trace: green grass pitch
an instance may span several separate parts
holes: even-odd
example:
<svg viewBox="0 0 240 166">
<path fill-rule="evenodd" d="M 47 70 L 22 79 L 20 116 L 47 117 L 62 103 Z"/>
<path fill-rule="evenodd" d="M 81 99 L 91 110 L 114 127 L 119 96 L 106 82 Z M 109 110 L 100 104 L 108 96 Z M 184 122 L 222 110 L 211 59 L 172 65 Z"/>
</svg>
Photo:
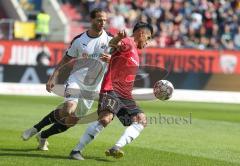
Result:
<svg viewBox="0 0 240 166">
<path fill-rule="evenodd" d="M 86 160 L 82 161 L 68 160 L 68 154 L 75 145 L 84 131 L 87 125 L 79 125 L 62 134 L 49 138 L 49 151 L 43 152 L 36 150 L 37 143 L 35 137 L 25 142 L 21 140 L 20 136 L 22 131 L 30 127 L 53 109 L 57 105 L 61 102 L 62 98 L 52 97 L 9 96 L 0 96 L 0 165 L 6 166 L 11 165 L 27 165 L 31 166 L 36 165 L 52 165 L 92 165 L 145 165 L 167 165 L 172 166 L 179 165 L 186 166 L 190 165 L 194 166 L 198 165 L 207 166 L 224 165 L 228 166 L 233 165 L 240 165 L 240 105 L 236 104 L 193 103 L 189 102 L 171 102 L 151 101 L 139 102 L 139 104 L 148 116 L 149 125 L 135 141 L 124 148 L 125 156 L 120 159 L 109 158 L 104 155 L 104 151 L 111 146 L 117 141 L 124 129 L 117 119 L 100 134 L 95 141 L 86 148 L 83 154 Z"/>
</svg>

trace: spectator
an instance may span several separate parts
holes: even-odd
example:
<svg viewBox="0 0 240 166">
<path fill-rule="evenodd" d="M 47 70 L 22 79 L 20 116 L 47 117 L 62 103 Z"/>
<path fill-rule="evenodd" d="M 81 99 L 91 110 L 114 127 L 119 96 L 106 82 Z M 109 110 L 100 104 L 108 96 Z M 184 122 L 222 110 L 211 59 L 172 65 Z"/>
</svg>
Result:
<svg viewBox="0 0 240 166">
<path fill-rule="evenodd" d="M 202 15 L 200 13 L 194 12 L 191 17 L 192 21 L 191 19 L 190 28 L 191 28 L 195 30 L 199 30 L 202 24 Z"/>
<path fill-rule="evenodd" d="M 224 27 L 224 31 L 221 37 L 221 43 L 224 49 L 234 49 L 233 39 L 231 34 L 231 30 L 229 25 L 225 25 Z"/>
<path fill-rule="evenodd" d="M 217 50 L 220 49 L 219 42 L 215 37 L 211 37 L 213 38 L 210 38 L 210 48 L 213 49 Z"/>
<path fill-rule="evenodd" d="M 89 11 L 91 11 L 96 8 L 99 8 L 103 10 L 104 8 L 105 10 L 107 6 L 107 2 L 102 0 L 95 0 L 95 1 L 91 6 L 90 4 Z"/>
<path fill-rule="evenodd" d="M 118 11 L 118 12 L 126 17 L 129 10 L 129 4 L 128 6 L 125 2 L 125 0 L 117 0 L 117 2 L 114 6 L 116 11 Z"/>
<path fill-rule="evenodd" d="M 149 18 L 153 18 L 157 19 L 160 18 L 160 17 L 162 13 L 161 9 L 160 8 L 160 4 L 156 2 L 159 2 L 157 1 L 151 1 L 146 5 L 148 6 L 144 9 L 143 13 Z"/>
<path fill-rule="evenodd" d="M 132 1 L 128 0 L 95 0 L 97 1 L 89 0 L 84 1 L 77 1 L 81 4 L 87 4 L 88 8 L 93 6 L 106 9 L 109 13 L 111 19 L 110 26 L 111 32 L 117 33 L 118 29 L 126 28 L 130 31 L 128 28 L 135 24 L 136 21 L 140 21 L 152 23 L 155 33 L 154 39 L 157 39 L 150 44 L 152 45 L 162 47 L 175 47 L 180 48 L 182 47 L 208 49 L 217 49 L 221 48 L 226 49 L 240 49 L 239 44 L 239 28 L 238 28 L 240 21 L 240 0 L 233 0 L 229 1 L 225 0 L 192 0 L 188 1 L 180 0 L 150 0 L 146 1 L 142 0 L 136 0 Z M 88 18 L 83 20 L 88 20 Z"/>
<path fill-rule="evenodd" d="M 50 15 L 49 15 L 42 10 L 41 12 L 37 14 L 36 27 L 36 38 L 43 41 L 46 40 L 49 34 L 49 29 Z"/>
<path fill-rule="evenodd" d="M 0 27 L 0 39 L 3 39 L 4 38 L 4 34 L 1 29 Z"/>
<path fill-rule="evenodd" d="M 123 30 L 125 27 L 125 19 L 123 15 L 119 12 L 119 9 L 117 9 L 115 15 L 113 15 L 110 19 L 110 23 L 112 27 L 119 30 Z"/>
<path fill-rule="evenodd" d="M 240 26 L 239 24 L 237 34 L 234 35 L 234 44 L 237 49 L 240 49 Z"/>
<path fill-rule="evenodd" d="M 49 66 L 50 62 L 50 58 L 49 54 L 48 54 L 44 51 L 40 51 L 42 52 L 38 53 L 36 60 L 38 66 Z"/>
</svg>

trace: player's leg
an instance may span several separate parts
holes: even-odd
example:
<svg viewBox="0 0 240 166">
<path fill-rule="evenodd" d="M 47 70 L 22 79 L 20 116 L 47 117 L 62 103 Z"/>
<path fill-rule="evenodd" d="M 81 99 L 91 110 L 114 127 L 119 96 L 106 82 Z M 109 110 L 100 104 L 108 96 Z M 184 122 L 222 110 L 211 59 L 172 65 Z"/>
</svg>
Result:
<svg viewBox="0 0 240 166">
<path fill-rule="evenodd" d="M 54 124 L 49 128 L 43 131 L 37 135 L 37 139 L 39 143 L 38 148 L 38 149 L 43 150 L 48 150 L 47 144 L 47 138 L 55 134 L 58 134 L 64 132 L 70 128 L 71 126 L 66 125 L 65 121 L 68 116 L 72 120 L 76 119 L 73 116 L 76 110 L 78 102 L 78 96 L 77 94 L 79 90 L 79 86 L 75 81 L 71 81 L 71 79 L 65 86 L 65 95 L 63 107 L 60 109 L 59 109 L 58 113 L 55 117 L 56 120 Z"/>
<path fill-rule="evenodd" d="M 81 154 L 81 153 L 87 144 L 89 144 L 104 128 L 105 127 L 111 122 L 114 116 L 119 109 L 118 106 L 119 102 L 114 93 L 110 92 L 102 94 L 100 94 L 100 96 L 98 104 L 98 120 L 90 124 L 81 138 L 79 142 L 70 154 L 70 158 L 78 160 L 82 160 L 83 158 Z M 108 104 L 111 103 L 110 105 Z"/>
<path fill-rule="evenodd" d="M 49 128 L 39 133 L 38 134 L 36 137 L 38 141 L 39 144 L 38 147 L 39 150 L 48 150 L 48 145 L 47 138 L 53 135 L 61 133 L 66 131 L 75 124 L 76 124 L 78 119 L 74 116 L 73 117 L 74 113 L 70 114 L 68 118 L 59 116 L 60 118 Z M 64 103 L 64 105 L 63 109 L 67 109 L 72 110 L 76 107 L 77 103 L 78 102 L 73 102 L 72 100 L 70 105 L 68 100 L 67 102 Z M 69 124 L 70 123 L 72 125 L 66 125 L 66 121 L 67 119 Z M 71 106 L 73 107 L 69 107 L 69 105 Z"/>
<path fill-rule="evenodd" d="M 76 100 L 73 98 L 67 98 L 69 99 L 65 99 L 66 103 L 72 102 L 68 105 L 64 105 L 63 110 L 67 110 L 61 114 L 60 117 L 64 118 L 58 122 L 57 122 L 48 129 L 44 131 L 43 131 L 38 135 L 39 139 L 39 149 L 44 149 L 45 146 L 46 148 L 45 144 L 41 143 L 49 137 L 55 134 L 59 134 L 66 131 L 71 127 L 75 126 L 77 123 L 80 117 L 85 115 L 91 108 L 93 104 L 94 101 L 92 100 L 87 100 L 80 98 Z M 76 103 L 78 103 L 77 105 L 76 107 Z"/>
<path fill-rule="evenodd" d="M 67 116 L 69 117 L 66 117 L 60 121 L 59 121 L 55 123 L 49 128 L 45 130 L 40 133 L 39 134 L 41 138 L 46 139 L 51 136 L 57 134 L 59 134 L 66 131 L 70 128 L 74 126 L 74 125 L 77 124 L 78 119 L 79 120 L 78 116 L 77 118 L 73 112 L 72 115 Z"/>
<path fill-rule="evenodd" d="M 41 131 L 41 129 L 48 125 L 49 125 L 56 122 L 57 120 L 58 115 L 59 113 L 59 109 L 57 109 L 51 112 L 40 121 L 32 127 L 26 130 L 22 133 L 22 139 L 25 141 L 29 139 L 40 131 Z"/>
<path fill-rule="evenodd" d="M 74 125 L 67 125 L 65 122 L 65 120 L 72 124 L 76 124 L 78 119 L 73 115 L 75 115 L 74 113 L 77 107 L 78 99 L 74 98 L 70 98 L 66 99 L 65 97 L 65 101 L 62 109 L 59 110 L 58 118 L 57 119 L 53 125 L 49 128 L 39 133 L 36 137 L 38 141 L 39 144 L 38 147 L 39 150 L 48 150 L 48 145 L 47 138 L 53 135 L 58 134 L 59 134 L 66 131 L 71 127 Z M 67 117 L 69 118 L 66 118 Z M 69 122 L 70 121 L 72 122 Z"/>
<path fill-rule="evenodd" d="M 41 132 L 41 137 L 46 139 L 47 138 L 55 134 L 58 134 L 64 132 L 70 128 L 76 125 L 80 117 L 85 115 L 91 108 L 93 104 L 93 101 L 89 100 L 82 99 L 78 99 L 78 103 L 77 100 L 71 99 L 71 100 L 66 102 L 63 109 L 65 112 L 62 111 L 62 113 L 59 117 L 64 118 L 53 125 L 53 126 L 46 130 Z"/>
<path fill-rule="evenodd" d="M 141 112 L 140 112 L 136 114 L 131 116 L 131 122 L 130 126 L 127 127 L 124 132 L 120 138 L 115 144 L 115 145 L 104 153 L 108 156 L 112 156 L 116 158 L 124 157 L 123 156 L 124 154 L 121 148 L 130 143 L 138 137 L 143 129 L 146 127 L 147 122 L 145 114 Z M 128 121 L 127 116 L 125 116 L 121 121 L 122 123 L 122 120 Z"/>
<path fill-rule="evenodd" d="M 113 113 L 110 113 L 112 112 L 105 110 L 107 111 L 101 111 L 99 114 L 99 118 L 97 121 L 90 123 L 90 124 L 83 135 L 80 139 L 79 142 L 71 152 L 69 157 L 72 159 L 80 160 L 84 160 L 84 159 L 81 154 L 83 150 L 86 146 L 88 144 L 93 141 L 100 132 L 112 121 L 113 117 Z"/>
<path fill-rule="evenodd" d="M 48 150 L 48 143 L 47 138 L 48 138 L 53 135 L 58 134 L 59 134 L 66 131 L 71 127 L 73 127 L 76 123 L 77 125 L 78 118 L 74 116 L 70 117 L 68 117 L 64 119 L 63 123 L 54 123 L 51 127 L 46 130 L 43 131 L 36 136 L 38 143 L 39 143 L 38 148 L 40 150 Z"/>
<path fill-rule="evenodd" d="M 142 131 L 146 126 L 147 122 L 146 117 L 144 113 L 139 113 L 136 115 L 132 116 L 132 124 L 126 128 L 123 134 L 120 138 L 116 143 L 115 146 L 121 148 L 125 146 L 125 145 L 130 143 L 138 137 Z"/>
<path fill-rule="evenodd" d="M 55 123 L 63 123 L 63 121 L 62 120 L 68 116 L 71 116 L 75 110 L 77 105 L 77 102 L 74 98 L 73 100 L 69 100 L 64 102 L 64 104 L 63 108 L 59 109 L 55 109 L 57 110 L 51 112 L 50 114 L 45 117 L 37 124 L 32 127 L 36 128 L 38 131 L 38 132 L 44 127 L 50 124 Z"/>
<path fill-rule="evenodd" d="M 76 102 L 78 102 L 78 99 L 74 92 L 76 92 L 76 89 L 79 89 L 79 85 L 76 82 L 76 81 L 70 79 L 65 86 L 65 100 L 63 108 L 58 108 L 51 112 L 40 121 L 32 127 L 26 130 L 22 133 L 22 139 L 26 141 L 27 140 L 42 130 L 44 127 L 53 123 L 59 122 L 65 117 L 66 117 L 72 113 L 76 106 Z M 73 95 L 71 94 L 72 92 L 73 94 Z"/>
</svg>

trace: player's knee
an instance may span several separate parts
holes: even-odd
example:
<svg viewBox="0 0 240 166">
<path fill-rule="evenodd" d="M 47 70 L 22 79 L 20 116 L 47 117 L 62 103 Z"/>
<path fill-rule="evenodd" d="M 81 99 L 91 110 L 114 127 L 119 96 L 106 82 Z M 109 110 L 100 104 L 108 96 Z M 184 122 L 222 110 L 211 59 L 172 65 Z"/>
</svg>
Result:
<svg viewBox="0 0 240 166">
<path fill-rule="evenodd" d="M 145 114 L 143 113 L 139 113 L 138 116 L 138 123 L 141 123 L 145 128 L 147 125 L 147 118 Z"/>
<path fill-rule="evenodd" d="M 100 121 L 99 122 L 105 127 L 111 122 L 109 119 L 110 118 L 102 118 L 98 120 Z"/>
<path fill-rule="evenodd" d="M 137 115 L 132 117 L 132 121 L 134 122 L 138 122 L 138 123 L 143 125 L 145 128 L 147 125 L 147 119 L 145 114 L 143 113 L 138 113 Z"/>
<path fill-rule="evenodd" d="M 68 101 L 64 103 L 63 112 L 62 114 L 64 118 L 65 117 L 72 116 L 73 112 L 74 114 L 77 107 L 77 103 L 73 101 Z"/>
<path fill-rule="evenodd" d="M 112 121 L 113 117 L 113 113 L 109 112 L 111 111 L 104 110 L 99 112 L 99 116 L 98 119 L 101 124 L 105 127 Z"/>
<path fill-rule="evenodd" d="M 110 116 L 106 116 L 99 118 L 99 122 L 105 127 L 112 121 L 112 116 L 108 115 Z"/>
<path fill-rule="evenodd" d="M 65 121 L 65 125 L 69 127 L 72 127 L 76 125 L 79 119 L 78 117 L 74 116 L 70 116 L 66 118 Z"/>
</svg>

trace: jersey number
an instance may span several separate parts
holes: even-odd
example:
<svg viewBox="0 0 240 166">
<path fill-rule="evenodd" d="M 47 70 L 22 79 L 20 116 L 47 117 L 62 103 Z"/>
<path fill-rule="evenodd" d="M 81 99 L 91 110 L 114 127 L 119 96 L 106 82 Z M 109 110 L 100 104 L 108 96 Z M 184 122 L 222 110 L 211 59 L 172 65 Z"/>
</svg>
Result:
<svg viewBox="0 0 240 166">
<path fill-rule="evenodd" d="M 108 102 L 107 107 L 111 107 L 109 108 L 114 109 L 115 106 L 117 102 L 116 101 L 116 100 L 109 98 L 108 97 Z"/>
</svg>

